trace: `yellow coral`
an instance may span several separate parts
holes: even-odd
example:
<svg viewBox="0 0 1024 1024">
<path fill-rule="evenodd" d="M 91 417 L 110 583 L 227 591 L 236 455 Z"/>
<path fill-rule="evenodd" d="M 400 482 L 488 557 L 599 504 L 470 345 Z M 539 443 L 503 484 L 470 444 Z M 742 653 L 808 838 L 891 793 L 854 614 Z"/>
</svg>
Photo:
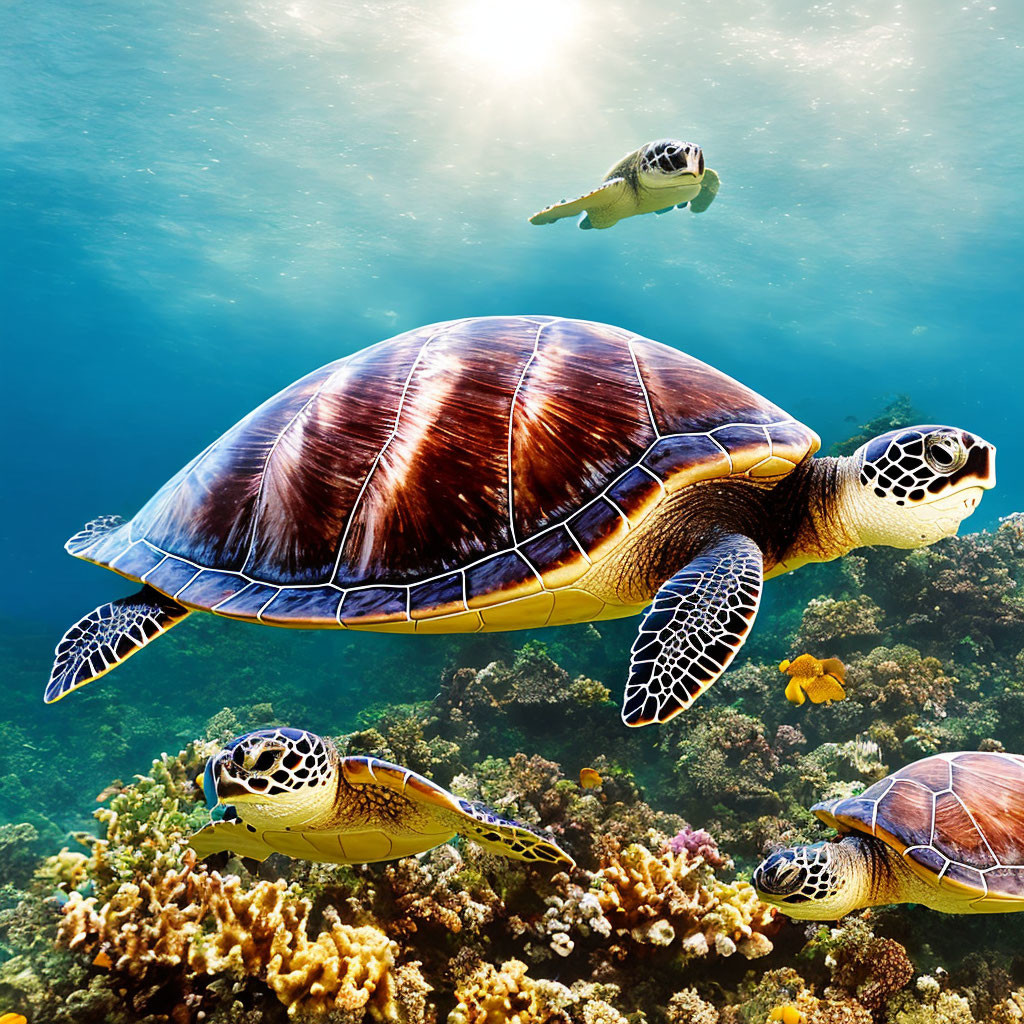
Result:
<svg viewBox="0 0 1024 1024">
<path fill-rule="evenodd" d="M 528 977 L 526 965 L 517 959 L 503 963 L 500 970 L 486 962 L 457 985 L 455 992 L 457 1004 L 447 1018 L 449 1024 L 554 1024 L 556 1011 L 549 999 L 544 987 Z M 559 985 L 567 995 L 568 990 Z"/>
<path fill-rule="evenodd" d="M 80 852 L 72 851 L 65 847 L 57 854 L 49 857 L 35 870 L 35 878 L 53 888 L 63 887 L 67 890 L 72 890 L 88 880 L 89 858 Z M 4 1018 L 0 1017 L 0 1024 Z"/>
<path fill-rule="evenodd" d="M 395 1018 L 390 1009 L 393 999 L 393 980 L 391 972 L 397 947 L 383 932 L 372 926 L 355 927 L 343 924 L 334 917 L 329 930 L 320 933 L 314 941 L 300 941 L 296 950 L 276 954 L 267 967 L 267 982 L 292 1016 L 298 1013 L 326 1013 L 330 1011 L 367 1009 L 375 1020 L 384 1021 Z M 300 937 L 305 938 L 304 928 Z"/>
<path fill-rule="evenodd" d="M 228 973 L 237 976 L 258 975 L 268 964 L 301 942 L 310 905 L 288 893 L 284 882 L 259 881 L 251 889 L 244 889 L 236 876 L 221 877 L 216 871 L 207 876 L 207 890 L 205 895 L 210 922 L 201 934 L 194 937 L 188 953 L 188 965 L 198 974 Z"/>
<path fill-rule="evenodd" d="M 772 929 L 776 912 L 759 901 L 754 890 L 747 882 L 723 883 L 701 857 L 667 851 L 658 857 L 637 843 L 611 856 L 596 875 L 601 884 L 596 897 L 617 934 L 630 936 L 637 942 L 669 946 L 678 938 L 685 955 L 700 956 L 714 951 L 726 957 L 738 951 L 748 959 L 764 955 L 773 949 L 766 932 Z"/>
<path fill-rule="evenodd" d="M 584 1003 L 582 1010 L 583 1024 L 629 1024 L 628 1019 L 606 1001 L 598 999 L 592 999 Z"/>
<path fill-rule="evenodd" d="M 311 940 L 306 932 L 310 902 L 298 898 L 283 882 L 260 881 L 246 890 L 238 878 L 196 868 L 194 851 L 188 850 L 180 871 L 154 874 L 135 883 L 122 883 L 109 901 L 99 907 L 97 898 L 71 892 L 58 931 L 58 943 L 71 949 L 99 950 L 111 959 L 113 970 L 141 978 L 155 965 L 164 967 L 185 964 L 198 975 L 263 976 L 291 1016 L 301 1012 L 324 1013 L 331 1010 L 366 1010 L 375 1021 L 403 1020 L 402 1006 L 425 1005 L 426 982 L 411 963 L 394 972 L 395 946 L 378 927 L 343 925 L 329 909 L 324 915 L 329 927 Z"/>
<path fill-rule="evenodd" d="M 114 963 L 114 969 L 138 977 L 143 977 L 152 965 L 175 966 L 181 963 L 207 909 L 207 896 L 204 885 L 205 875 L 194 877 L 195 856 L 185 856 L 182 868 L 178 872 L 157 873 L 134 883 L 122 883 L 109 901 L 100 906 L 96 897 L 83 898 L 79 892 L 71 892 L 58 929 L 58 944 L 71 949 L 91 949 L 98 944 Z"/>
<path fill-rule="evenodd" d="M 994 1006 L 989 1016 L 987 1024 L 1021 1024 L 1024 1020 L 1024 989 L 1017 989 L 1009 994 L 1006 998 Z"/>
</svg>

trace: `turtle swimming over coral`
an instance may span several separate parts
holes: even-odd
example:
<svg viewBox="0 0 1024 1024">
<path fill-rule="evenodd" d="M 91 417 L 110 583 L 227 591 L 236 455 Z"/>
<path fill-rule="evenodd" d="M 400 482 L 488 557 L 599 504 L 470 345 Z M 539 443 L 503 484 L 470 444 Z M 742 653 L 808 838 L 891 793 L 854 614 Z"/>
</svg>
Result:
<svg viewBox="0 0 1024 1024">
<path fill-rule="evenodd" d="M 867 788 L 861 795 L 818 803 L 811 811 L 840 834 L 835 841 L 774 851 L 755 871 L 752 881 L 762 901 L 773 904 L 793 919 L 834 920 L 862 907 L 911 902 L 948 913 L 986 913 L 1024 910 L 1024 757 L 1015 754 L 973 751 L 941 754 L 919 760 Z"/>
<path fill-rule="evenodd" d="M 583 214 L 578 226 L 582 229 L 601 229 L 611 227 L 621 219 L 645 213 L 665 214 L 676 208 L 688 208 L 695 213 L 704 212 L 715 198 L 720 186 L 718 174 L 705 166 L 702 147 L 676 139 L 662 139 L 647 144 L 625 156 L 608 171 L 599 187 L 575 199 L 552 204 L 530 217 L 530 223 L 538 225 L 548 224 L 564 218 Z"/>
<path fill-rule="evenodd" d="M 290 728 L 261 729 L 234 739 L 207 762 L 202 786 L 209 805 L 227 805 L 230 816 L 207 825 L 190 837 L 190 844 L 201 857 L 226 850 L 261 861 L 276 851 L 297 859 L 346 864 L 390 860 L 421 853 L 461 835 L 502 856 L 530 862 L 574 866 L 574 860 L 554 842 L 525 825 L 501 817 L 486 807 L 461 799 L 410 770 L 373 757 L 340 755 L 331 741 L 307 731 Z"/>
<path fill-rule="evenodd" d="M 52 702 L 105 673 L 195 610 L 272 626 L 436 633 L 523 629 L 633 615 L 654 602 L 639 626 L 622 715 L 629 726 L 667 720 L 691 704 L 726 669 L 748 633 L 758 609 L 763 579 L 873 543 L 912 549 L 954 534 L 994 481 L 995 448 L 970 432 L 943 426 L 914 426 L 877 436 L 848 458 L 812 458 L 820 443 L 816 433 L 752 390 L 689 355 L 614 326 L 547 316 L 469 318 L 416 329 L 324 366 L 269 399 L 183 468 L 128 522 L 110 515 L 90 523 L 66 543 L 68 552 L 144 584 L 139 593 L 99 607 L 70 628 L 59 644 L 45 699 Z"/>
</svg>

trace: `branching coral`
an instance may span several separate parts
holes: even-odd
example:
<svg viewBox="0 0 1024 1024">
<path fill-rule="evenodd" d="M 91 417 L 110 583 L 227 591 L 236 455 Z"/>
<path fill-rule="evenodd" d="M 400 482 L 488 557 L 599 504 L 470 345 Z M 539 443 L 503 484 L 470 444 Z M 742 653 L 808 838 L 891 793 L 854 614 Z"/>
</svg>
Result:
<svg viewBox="0 0 1024 1024">
<path fill-rule="evenodd" d="M 454 993 L 457 1004 L 447 1018 L 449 1024 L 643 1024 L 644 1017 L 641 1013 L 628 1019 L 613 1003 L 619 993 L 617 986 L 578 982 L 569 987 L 554 981 L 530 978 L 526 964 L 518 960 L 505 961 L 499 969 L 490 963 L 481 964 L 458 980 Z"/>
<path fill-rule="evenodd" d="M 751 886 L 745 882 L 723 883 L 700 857 L 668 851 L 658 856 L 637 843 L 614 855 L 597 874 L 599 902 L 616 935 L 641 944 L 669 946 L 676 944 L 684 957 L 701 956 L 713 951 L 726 957 L 737 951 L 749 958 L 761 957 L 773 949 L 768 934 L 775 929 L 775 911 L 759 902 Z"/>
<path fill-rule="evenodd" d="M 856 663 L 861 690 L 860 701 L 874 708 L 892 711 L 920 710 L 936 718 L 944 718 L 958 680 L 948 672 L 938 658 L 924 657 L 916 650 L 906 645 L 898 645 L 893 648 L 878 647 Z"/>
<path fill-rule="evenodd" d="M 837 991 L 856 998 L 865 1008 L 874 1011 L 883 1007 L 889 998 L 909 983 L 914 975 L 914 967 L 903 945 L 891 938 L 875 936 L 867 922 L 862 918 L 848 918 L 842 927 L 834 930 L 828 940 L 822 940 L 830 950 L 827 960 L 832 972 L 832 986 Z"/>
<path fill-rule="evenodd" d="M 84 898 L 75 890 L 70 894 L 58 931 L 58 944 L 73 950 L 101 950 L 112 962 L 115 970 L 141 979 L 154 966 L 176 967 L 185 961 L 191 941 L 208 906 L 207 875 L 194 875 L 194 854 L 190 854 L 179 871 L 158 870 L 136 882 L 124 882 L 109 900 L 100 905 L 97 897 Z"/>
<path fill-rule="evenodd" d="M 464 859 L 454 847 L 445 845 L 437 848 L 421 858 L 407 858 L 385 867 L 384 876 L 392 892 L 396 914 L 392 915 L 390 927 L 395 935 L 409 935 L 420 929 L 433 927 L 456 934 L 465 930 L 472 934 L 477 933 L 504 909 L 498 896 L 483 880 L 478 873 L 467 871 Z"/>
<path fill-rule="evenodd" d="M 732 861 L 721 853 L 715 840 L 706 830 L 702 829 L 693 830 L 686 826 L 668 841 L 667 848 L 674 854 L 686 853 L 695 857 L 699 856 L 714 869 L 729 869 L 733 867 Z"/>
<path fill-rule="evenodd" d="M 719 1024 L 719 1014 L 716 1008 L 711 1004 L 702 999 L 695 989 L 688 988 L 672 996 L 666 1008 L 666 1018 L 667 1024 Z"/>
<path fill-rule="evenodd" d="M 881 635 L 884 611 L 865 594 L 853 599 L 817 598 L 811 600 L 805 608 L 801 625 L 794 641 L 794 648 L 815 650 L 827 645 L 830 649 L 842 650 L 849 647 L 851 641 Z"/>
<path fill-rule="evenodd" d="M 500 969 L 488 963 L 483 964 L 456 986 L 455 993 L 457 1004 L 448 1017 L 448 1024 L 568 1024 L 568 1017 L 560 1012 L 559 1002 L 568 1003 L 571 997 L 568 989 L 550 984 L 543 986 L 527 976 L 527 966 L 522 961 L 510 960 L 501 965 Z"/>
<path fill-rule="evenodd" d="M 358 1024 L 366 1011 L 375 1021 L 387 1021 L 399 1018 L 393 1003 L 396 985 L 392 970 L 397 948 L 380 929 L 369 926 L 355 927 L 343 924 L 333 915 L 327 915 L 325 922 L 329 927 L 311 941 L 306 938 L 304 928 L 297 932 L 294 948 L 278 950 L 267 965 L 267 983 L 292 1015 L 324 1014 L 333 1011 L 351 1011 L 353 1024 Z"/>
</svg>

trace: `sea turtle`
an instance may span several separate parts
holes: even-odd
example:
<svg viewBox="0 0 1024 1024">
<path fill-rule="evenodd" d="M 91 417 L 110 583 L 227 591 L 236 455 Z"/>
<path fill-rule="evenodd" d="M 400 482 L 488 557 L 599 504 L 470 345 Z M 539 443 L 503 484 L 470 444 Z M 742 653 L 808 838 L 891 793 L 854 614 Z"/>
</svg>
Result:
<svg viewBox="0 0 1024 1024">
<path fill-rule="evenodd" d="M 623 218 L 646 213 L 665 214 L 677 207 L 700 213 L 706 210 L 717 194 L 720 182 L 715 171 L 705 168 L 703 153 L 699 146 L 678 140 L 664 139 L 648 143 L 624 157 L 609 170 L 598 188 L 574 200 L 565 200 L 547 207 L 529 218 L 532 224 L 543 225 L 583 213 L 578 225 L 582 229 L 609 228 Z"/>
<path fill-rule="evenodd" d="M 294 728 L 262 729 L 237 738 L 208 760 L 202 785 L 209 806 L 226 805 L 226 817 L 208 824 L 190 837 L 189 843 L 201 857 L 225 850 L 262 861 L 275 851 L 299 859 L 335 863 L 362 863 L 395 859 L 427 851 L 461 834 L 492 852 L 517 860 L 573 866 L 573 859 L 550 839 L 522 824 L 501 817 L 485 807 L 457 797 L 410 770 L 373 757 L 340 755 L 331 740 Z"/>
<path fill-rule="evenodd" d="M 636 615 L 655 599 L 635 642 L 622 715 L 630 726 L 667 720 L 686 707 L 724 671 L 751 628 L 764 578 L 871 543 L 914 548 L 953 534 L 994 481 L 994 447 L 969 432 L 942 426 L 909 427 L 874 438 L 850 457 L 814 459 L 818 435 L 755 392 L 691 356 L 613 326 L 544 315 L 457 320 L 412 331 L 317 369 L 256 409 L 180 471 L 128 522 L 109 516 L 90 523 L 65 545 L 70 553 L 144 583 L 142 591 L 91 611 L 61 639 L 45 699 L 52 702 L 106 672 L 194 610 L 275 626 L 429 633 L 496 631 Z"/>
<path fill-rule="evenodd" d="M 796 919 L 835 920 L 859 908 L 896 903 L 915 903 L 949 913 L 982 913 L 1024 910 L 1024 757 L 1014 754 L 977 751 L 939 754 L 919 760 L 869 787 L 860 796 L 823 802 L 811 808 L 818 818 L 840 833 L 833 841 L 775 851 L 756 870 L 752 879 L 760 898 Z"/>
</svg>

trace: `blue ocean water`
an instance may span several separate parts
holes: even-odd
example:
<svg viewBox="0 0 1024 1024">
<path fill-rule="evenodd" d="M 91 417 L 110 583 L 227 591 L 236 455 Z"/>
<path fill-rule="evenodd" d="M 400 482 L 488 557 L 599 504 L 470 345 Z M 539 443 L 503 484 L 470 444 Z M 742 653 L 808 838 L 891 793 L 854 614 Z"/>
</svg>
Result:
<svg viewBox="0 0 1024 1024">
<path fill-rule="evenodd" d="M 736 376 L 821 432 L 827 449 L 904 392 L 927 421 L 963 425 L 999 445 L 999 483 L 964 529 L 985 528 L 1024 504 L 1020 411 L 1022 312 L 1020 266 L 1024 8 L 1015 3 L 866 0 L 855 4 L 764 2 L 613 3 L 608 0 L 346 4 L 314 0 L 122 3 L 21 0 L 3 8 L 0 118 L 6 499 L 1 511 L 6 570 L 0 610 L 9 692 L 42 694 L 53 642 L 72 621 L 128 585 L 62 552 L 64 539 L 98 513 L 132 514 L 179 466 L 267 396 L 316 366 L 421 323 L 471 315 L 535 312 L 607 321 L 681 348 Z M 644 141 L 666 135 L 700 142 L 723 187 L 708 213 L 632 218 L 607 231 L 580 232 L 568 221 L 540 229 L 526 222 L 533 210 L 595 186 L 609 165 Z M 261 642 L 327 662 L 311 686 L 343 692 L 370 662 L 410 656 L 408 644 L 386 638 L 308 638 L 281 633 Z M 117 728 L 152 705 L 143 658 L 124 668 L 85 703 L 39 710 L 39 728 L 58 736 L 84 713 Z M 444 638 L 422 642 L 424 665 L 445 658 Z M 191 708 L 199 722 L 218 708 Z"/>
</svg>

